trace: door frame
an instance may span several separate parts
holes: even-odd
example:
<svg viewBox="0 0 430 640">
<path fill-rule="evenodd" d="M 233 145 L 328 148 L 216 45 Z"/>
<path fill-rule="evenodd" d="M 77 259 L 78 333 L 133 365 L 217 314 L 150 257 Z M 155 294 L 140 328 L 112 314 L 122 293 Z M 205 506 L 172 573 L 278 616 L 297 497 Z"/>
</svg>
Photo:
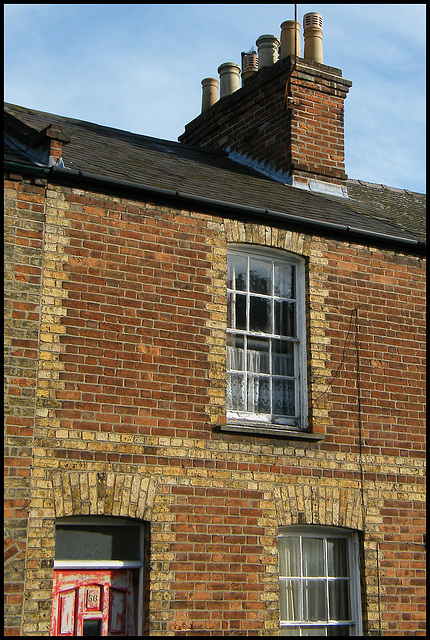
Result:
<svg viewBox="0 0 430 640">
<path fill-rule="evenodd" d="M 87 561 L 83 560 L 54 560 L 54 570 L 86 570 L 91 571 L 104 570 L 127 569 L 138 571 L 138 585 L 137 592 L 134 597 L 137 609 L 137 626 L 135 630 L 136 636 L 142 636 L 143 624 L 143 604 L 144 582 L 144 553 L 145 523 L 140 520 L 118 516 L 118 517 L 86 515 L 82 516 L 67 516 L 55 519 L 55 524 L 80 525 L 85 524 L 89 524 L 97 526 L 112 525 L 120 527 L 129 525 L 140 526 L 140 559 L 135 561 L 127 561 L 113 560 L 105 561 L 91 560 Z"/>
</svg>

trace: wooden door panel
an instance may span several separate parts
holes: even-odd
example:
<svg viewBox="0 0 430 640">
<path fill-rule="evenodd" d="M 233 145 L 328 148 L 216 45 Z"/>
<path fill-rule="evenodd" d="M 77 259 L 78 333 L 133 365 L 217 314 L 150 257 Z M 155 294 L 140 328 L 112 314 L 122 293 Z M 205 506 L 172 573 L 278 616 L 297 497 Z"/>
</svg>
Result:
<svg viewBox="0 0 430 640">
<path fill-rule="evenodd" d="M 77 588 L 67 591 L 65 591 L 59 594 L 59 615 L 60 619 L 59 628 L 59 635 L 71 636 L 75 635 L 75 621 L 76 607 L 78 592 Z"/>
<path fill-rule="evenodd" d="M 68 636 L 99 635 L 116 635 L 127 636 L 134 635 L 133 592 L 132 572 L 127 570 L 54 570 L 52 619 L 51 624 L 51 635 Z"/>
</svg>

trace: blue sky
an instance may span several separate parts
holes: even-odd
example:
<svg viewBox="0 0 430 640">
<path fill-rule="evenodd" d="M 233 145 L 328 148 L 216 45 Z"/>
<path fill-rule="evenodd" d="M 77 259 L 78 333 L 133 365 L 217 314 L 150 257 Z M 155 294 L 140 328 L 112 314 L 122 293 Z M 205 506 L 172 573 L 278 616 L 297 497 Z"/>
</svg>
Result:
<svg viewBox="0 0 430 640">
<path fill-rule="evenodd" d="M 280 36 L 280 23 L 294 18 L 294 4 L 192 4 L 186 5 L 152 4 L 5 4 L 5 14 L 5 101 L 23 106 L 169 140 L 177 140 L 185 125 L 201 112 L 201 79 L 217 76 L 217 67 L 224 62 L 240 63 L 241 52 L 251 49 L 260 35 L 268 33 Z M 425 4 L 308 4 L 296 6 L 300 23 L 305 13 L 313 10 L 322 14 L 324 63 L 342 69 L 343 75 L 353 83 L 345 103 L 345 140 L 346 172 L 350 178 L 421 192 L 425 192 Z"/>
</svg>

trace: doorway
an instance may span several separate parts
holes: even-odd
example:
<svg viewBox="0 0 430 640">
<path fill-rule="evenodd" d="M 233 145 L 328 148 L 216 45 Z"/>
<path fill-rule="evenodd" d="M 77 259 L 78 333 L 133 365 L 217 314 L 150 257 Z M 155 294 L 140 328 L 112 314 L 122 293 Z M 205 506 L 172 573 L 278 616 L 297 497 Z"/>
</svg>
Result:
<svg viewBox="0 0 430 640">
<path fill-rule="evenodd" d="M 142 634 L 143 552 L 143 523 L 126 518 L 114 518 L 87 516 L 79 518 L 62 518 L 57 520 L 56 529 L 51 628 L 51 636 L 137 636 Z"/>
</svg>

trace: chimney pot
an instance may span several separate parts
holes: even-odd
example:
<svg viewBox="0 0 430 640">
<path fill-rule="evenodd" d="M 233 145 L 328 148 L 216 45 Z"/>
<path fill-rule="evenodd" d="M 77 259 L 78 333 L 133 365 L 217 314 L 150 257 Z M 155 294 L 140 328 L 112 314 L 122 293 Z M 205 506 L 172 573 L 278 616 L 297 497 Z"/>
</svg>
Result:
<svg viewBox="0 0 430 640">
<path fill-rule="evenodd" d="M 289 20 L 281 23 L 281 34 L 280 57 L 282 59 L 295 54 L 295 47 L 297 44 L 297 51 L 296 53 L 297 57 L 301 57 L 300 32 L 300 23 L 293 20 Z"/>
<path fill-rule="evenodd" d="M 258 48 L 258 67 L 261 68 L 267 66 L 271 66 L 278 61 L 278 50 L 280 43 L 277 37 L 273 35 L 265 34 L 257 38 L 256 44 Z"/>
<path fill-rule="evenodd" d="M 250 51 L 246 53 L 242 52 L 242 71 L 241 75 L 242 79 L 242 83 L 245 83 L 247 79 L 256 72 L 257 72 L 259 67 L 259 63 L 258 54 L 254 50 L 250 50 Z"/>
<path fill-rule="evenodd" d="M 220 98 L 221 98 L 234 92 L 240 88 L 240 67 L 236 63 L 229 62 L 219 65 L 218 72 L 220 76 Z"/>
<path fill-rule="evenodd" d="M 202 87 L 202 104 L 201 111 L 202 113 L 218 101 L 218 89 L 219 83 L 218 79 L 214 78 L 205 78 L 201 81 Z"/>
<path fill-rule="evenodd" d="M 322 34 L 323 36 L 322 27 L 322 17 L 319 13 L 311 12 L 304 15 L 303 22 L 305 43 L 304 54 L 304 58 L 323 64 Z"/>
</svg>

